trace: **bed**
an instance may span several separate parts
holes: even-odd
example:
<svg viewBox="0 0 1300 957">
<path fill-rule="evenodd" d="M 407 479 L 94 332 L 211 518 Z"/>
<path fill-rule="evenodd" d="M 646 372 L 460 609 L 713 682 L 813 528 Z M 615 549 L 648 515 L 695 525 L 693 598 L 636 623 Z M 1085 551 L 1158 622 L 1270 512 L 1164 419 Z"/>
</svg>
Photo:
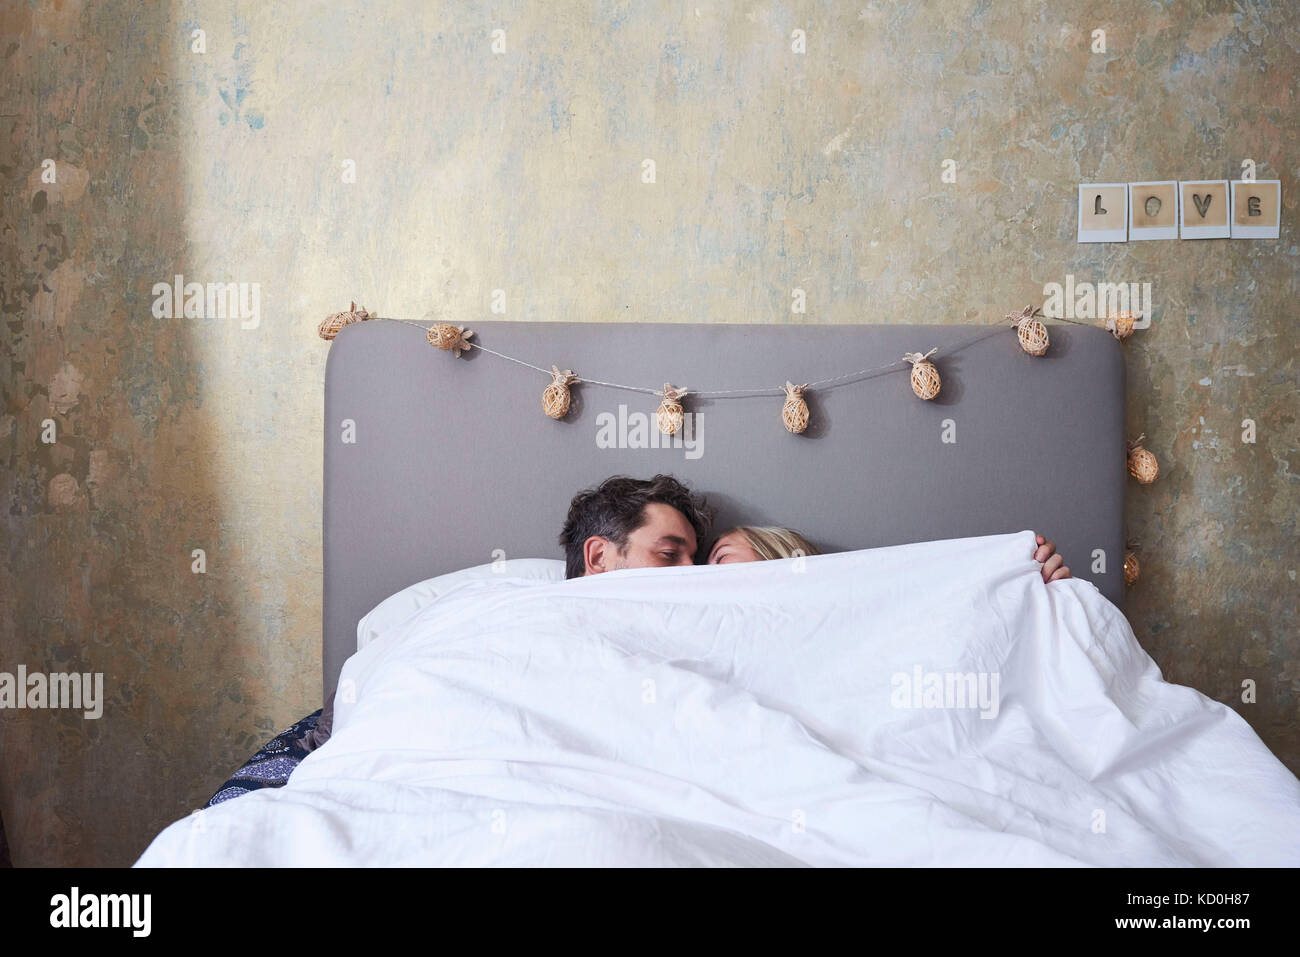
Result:
<svg viewBox="0 0 1300 957">
<path fill-rule="evenodd" d="M 902 370 L 847 377 L 810 395 L 811 427 L 801 436 L 782 428 L 780 395 L 691 399 L 692 443 L 640 449 L 624 439 L 634 413 L 654 413 L 654 396 L 580 385 L 565 421 L 542 416 L 543 376 L 478 350 L 460 359 L 429 348 L 419 327 L 379 321 L 344 327 L 330 349 L 325 396 L 323 691 L 339 713 L 333 737 L 310 754 L 283 735 L 254 764 L 297 770 L 274 788 L 254 769 L 208 809 L 163 831 L 139 864 L 818 864 L 1187 865 L 1300 863 L 1300 785 L 1234 712 L 1191 689 L 1165 684 L 1121 613 L 1125 464 L 1123 347 L 1101 329 L 1054 326 L 1047 356 L 1026 356 L 1008 327 L 664 324 L 475 323 L 475 340 L 505 354 L 612 382 L 718 390 L 770 388 L 878 367 L 905 353 L 935 348 L 944 388 L 933 402 L 916 399 Z M 717 506 L 716 529 L 738 522 L 795 526 L 830 554 L 747 566 L 635 570 L 562 582 L 557 534 L 572 494 L 613 474 L 646 475 L 671 472 Z M 1032 560 L 1033 529 L 1056 540 L 1076 579 L 1044 586 Z M 294 726 L 310 735 L 317 714 Z"/>
<path fill-rule="evenodd" d="M 687 399 L 686 409 L 699 415 L 698 448 L 597 448 L 597 416 L 654 412 L 658 399 L 639 393 L 578 385 L 568 418 L 557 422 L 543 417 L 540 398 L 548 379 L 495 356 L 471 351 L 459 360 L 429 347 L 419 327 L 382 321 L 345 327 L 330 347 L 325 387 L 323 692 L 333 691 L 343 661 L 356 650 L 356 622 L 378 602 L 415 581 L 490 561 L 498 549 L 508 557 L 562 557 L 556 538 L 572 495 L 610 475 L 671 473 L 718 504 L 717 527 L 740 522 L 796 527 L 827 551 L 1034 529 L 1052 537 L 1075 575 L 1093 582 L 1111 602 L 1123 603 L 1123 519 L 1126 476 L 1124 347 L 1102 329 L 1053 325 L 1049 353 L 1036 359 L 1021 351 L 1011 326 L 806 325 L 481 322 L 471 324 L 476 342 L 541 367 L 558 366 L 592 378 L 659 389 L 665 381 L 709 391 L 774 388 L 840 375 L 934 348 L 943 383 L 939 398 L 922 402 L 911 393 L 906 370 L 847 380 L 809 395 L 811 425 L 802 436 L 787 433 L 781 422 L 782 396 Z M 356 422 L 356 444 L 342 443 L 342 422 Z M 955 442 L 942 442 L 945 419 L 953 422 Z"/>
</svg>

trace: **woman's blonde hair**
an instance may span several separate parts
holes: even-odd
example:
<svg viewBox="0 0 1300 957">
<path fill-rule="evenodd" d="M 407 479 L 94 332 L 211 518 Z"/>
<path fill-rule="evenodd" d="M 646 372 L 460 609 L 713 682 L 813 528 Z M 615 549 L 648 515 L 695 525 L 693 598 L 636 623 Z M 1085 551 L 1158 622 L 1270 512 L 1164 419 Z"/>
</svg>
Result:
<svg viewBox="0 0 1300 957">
<path fill-rule="evenodd" d="M 772 560 L 795 557 L 799 555 L 817 555 L 821 552 L 799 533 L 791 529 L 773 526 L 735 526 L 722 533 L 719 538 L 737 532 L 741 533 L 762 560 Z"/>
</svg>

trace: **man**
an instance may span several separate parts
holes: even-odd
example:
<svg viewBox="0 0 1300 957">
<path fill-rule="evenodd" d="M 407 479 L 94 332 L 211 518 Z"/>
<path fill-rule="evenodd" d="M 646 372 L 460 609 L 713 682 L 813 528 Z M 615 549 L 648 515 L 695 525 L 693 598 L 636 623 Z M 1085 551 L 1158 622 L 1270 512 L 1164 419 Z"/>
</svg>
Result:
<svg viewBox="0 0 1300 957">
<path fill-rule="evenodd" d="M 595 488 L 584 490 L 573 498 L 560 538 L 566 557 L 566 579 L 621 569 L 693 564 L 697 546 L 708 530 L 713 515 L 704 501 L 671 476 L 659 474 L 646 481 L 620 476 L 611 477 Z M 1072 577 L 1052 542 L 1037 534 L 1034 559 L 1042 564 L 1043 581 L 1048 582 Z"/>
<path fill-rule="evenodd" d="M 646 481 L 614 475 L 596 487 L 582 491 L 573 499 L 559 540 L 565 550 L 567 579 L 619 569 L 693 564 L 698 545 L 711 524 L 711 511 L 703 499 L 693 495 L 688 488 L 671 476 L 659 474 Z"/>
</svg>

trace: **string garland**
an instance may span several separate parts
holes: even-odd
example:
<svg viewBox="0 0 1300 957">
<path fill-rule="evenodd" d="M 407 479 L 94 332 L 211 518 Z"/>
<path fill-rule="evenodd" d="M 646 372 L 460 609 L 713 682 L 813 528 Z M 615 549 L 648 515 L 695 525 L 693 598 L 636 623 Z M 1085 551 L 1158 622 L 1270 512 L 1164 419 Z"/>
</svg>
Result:
<svg viewBox="0 0 1300 957">
<path fill-rule="evenodd" d="M 800 388 L 807 390 L 890 371 L 902 371 L 908 367 L 907 360 L 901 358 L 887 363 L 806 383 Z M 786 390 L 780 387 L 766 388 L 718 390 L 690 390 L 690 395 L 717 397 L 750 397 L 768 395 L 784 396 Z M 461 344 L 463 349 L 475 349 L 532 369 L 550 379 L 554 378 L 555 367 L 548 369 L 492 349 L 478 342 L 466 341 Z M 662 397 L 664 390 L 577 376 L 571 373 L 573 383 L 600 386 Z M 964 340 L 946 351 L 952 354 L 993 336 L 1003 334 L 1001 328 L 993 328 L 978 335 Z M 413 320 L 373 316 L 371 321 L 394 322 L 410 325 L 428 333 L 431 329 L 427 324 Z"/>
<path fill-rule="evenodd" d="M 470 340 L 474 331 L 443 322 L 428 323 L 380 316 L 352 304 L 348 311 L 332 314 L 317 327 L 321 339 L 332 340 L 344 325 L 361 321 L 397 322 L 421 329 L 431 345 L 459 356 L 475 349 L 530 369 L 551 380 L 542 395 L 542 413 L 553 419 L 563 419 L 570 410 L 570 386 L 577 384 L 605 387 L 655 396 L 662 400 L 656 412 L 656 422 L 663 435 L 676 435 L 684 424 L 683 400 L 688 396 L 707 398 L 731 398 L 773 395 L 784 397 L 781 417 L 784 427 L 794 435 L 806 431 L 810 418 L 805 392 L 906 369 L 910 365 L 912 391 L 924 401 L 937 398 L 941 385 L 939 370 L 930 358 L 938 352 L 937 346 L 924 353 L 910 351 L 898 360 L 797 385 L 788 379 L 783 387 L 692 391 L 666 383 L 659 389 L 584 377 L 553 364 L 549 369 Z M 1029 304 L 1019 313 L 1009 313 L 1005 318 L 1013 324 L 1021 348 L 1031 356 L 1043 356 L 1051 345 L 1046 325 L 1040 321 L 1041 310 Z M 1122 342 L 1131 335 L 1135 324 L 1130 311 L 1105 319 L 1104 326 Z M 995 325 L 945 351 L 955 353 L 1002 332 Z M 1076 320 L 1062 320 L 1089 326 Z"/>
<path fill-rule="evenodd" d="M 803 433 L 811 420 L 805 394 L 810 389 L 826 388 L 910 368 L 910 388 L 922 401 L 936 398 L 941 386 L 939 371 L 931 359 L 938 351 L 937 346 L 926 352 L 907 352 L 901 359 L 797 385 L 787 379 L 783 387 L 715 390 L 690 390 L 665 381 L 662 390 L 580 376 L 554 364 L 548 369 L 470 340 L 474 331 L 443 322 L 432 323 L 378 316 L 353 302 L 348 310 L 331 314 L 316 327 L 321 339 L 333 340 L 343 326 L 356 322 L 374 321 L 403 323 L 423 330 L 429 343 L 458 357 L 470 350 L 478 350 L 533 370 L 550 380 L 542 396 L 543 414 L 553 419 L 563 419 L 570 410 L 570 386 L 578 383 L 657 396 L 662 400 L 656 412 L 656 424 L 663 434 L 673 436 L 682 430 L 685 415 L 682 403 L 686 396 L 732 398 L 775 395 L 784 397 L 781 418 L 785 429 L 793 434 Z M 1046 325 L 1040 320 L 1041 310 L 1031 305 L 1004 318 L 1012 324 L 1021 347 L 1029 356 L 1043 356 L 1051 343 Z M 1127 444 L 1127 464 L 1129 473 L 1143 485 L 1154 483 L 1160 471 L 1155 455 L 1141 445 L 1144 434 Z M 1126 310 L 1105 318 L 1100 324 L 1124 345 L 1137 326 L 1132 312 Z M 1136 542 L 1128 542 L 1122 570 L 1126 584 L 1131 586 L 1140 576 Z M 1006 326 L 994 325 L 946 350 L 951 355 L 1006 331 Z M 1093 323 L 1053 316 L 1063 322 L 1096 327 Z"/>
</svg>

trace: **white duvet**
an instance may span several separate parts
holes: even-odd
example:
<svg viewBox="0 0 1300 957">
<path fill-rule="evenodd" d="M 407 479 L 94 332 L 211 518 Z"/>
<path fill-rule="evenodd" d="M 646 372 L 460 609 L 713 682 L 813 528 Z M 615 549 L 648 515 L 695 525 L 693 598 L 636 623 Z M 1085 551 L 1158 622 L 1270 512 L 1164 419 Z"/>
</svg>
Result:
<svg viewBox="0 0 1300 957">
<path fill-rule="evenodd" d="M 1300 785 L 1236 712 L 1189 688 L 1166 683 L 1118 610 L 1085 581 L 1042 582 L 1030 532 L 751 564 L 619 571 L 560 583 L 505 577 L 464 581 L 366 645 L 342 669 L 332 739 L 304 760 L 283 788 L 256 791 L 191 815 L 163 830 L 137 865 L 1300 865 Z"/>
</svg>

